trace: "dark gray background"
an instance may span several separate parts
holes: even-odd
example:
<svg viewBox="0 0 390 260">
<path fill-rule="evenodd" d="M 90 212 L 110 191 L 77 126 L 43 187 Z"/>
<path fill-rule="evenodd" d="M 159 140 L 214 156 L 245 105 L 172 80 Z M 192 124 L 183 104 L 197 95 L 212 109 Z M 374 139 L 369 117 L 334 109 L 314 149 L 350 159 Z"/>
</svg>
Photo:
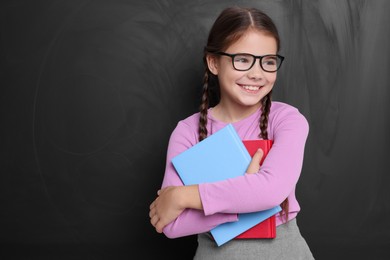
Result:
<svg viewBox="0 0 390 260">
<path fill-rule="evenodd" d="M 298 220 L 302 232 L 317 259 L 388 259 L 390 242 L 389 135 L 389 117 L 390 1 L 326 1 L 277 1 L 141 1 L 85 1 L 17 0 L 1 2 L 0 9 L 0 159 L 0 256 L 7 256 L 11 259 L 129 259 L 135 254 L 140 254 L 142 260 L 155 256 L 191 259 L 197 243 L 194 236 L 171 240 L 155 232 L 149 222 L 148 207 L 162 181 L 168 137 L 179 120 L 197 111 L 203 74 L 202 51 L 210 25 L 223 8 L 234 4 L 261 8 L 275 20 L 282 38 L 282 53 L 286 58 L 274 89 L 274 99 L 295 105 L 307 117 L 310 127 L 303 170 L 297 189 L 297 195 L 302 207 Z"/>
</svg>

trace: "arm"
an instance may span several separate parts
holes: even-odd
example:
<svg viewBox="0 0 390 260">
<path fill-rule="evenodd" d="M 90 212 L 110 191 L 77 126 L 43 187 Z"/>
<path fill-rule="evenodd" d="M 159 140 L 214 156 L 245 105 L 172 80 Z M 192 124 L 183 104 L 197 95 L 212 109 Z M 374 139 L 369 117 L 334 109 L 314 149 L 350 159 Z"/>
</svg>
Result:
<svg viewBox="0 0 390 260">
<path fill-rule="evenodd" d="M 190 209 L 203 210 L 202 202 L 201 202 L 198 185 L 191 185 L 187 186 L 169 186 L 162 189 L 158 191 L 158 198 L 151 204 L 149 216 L 150 216 L 152 225 L 155 227 L 157 232 L 161 233 L 166 225 L 177 218 L 186 208 Z M 247 169 L 247 173 L 254 173 L 258 172 L 263 154 L 263 152 L 260 148 L 254 155 L 252 160 L 250 164 Z"/>
<path fill-rule="evenodd" d="M 270 132 L 272 132 L 273 145 L 262 165 L 259 172 L 255 174 L 248 174 L 231 179 L 213 183 L 199 184 L 199 190 L 202 203 L 206 215 L 211 215 L 217 212 L 221 213 L 242 213 L 258 211 L 268 209 L 278 205 L 293 192 L 300 175 L 303 161 L 304 148 L 308 133 L 308 124 L 305 118 L 296 110 L 290 109 L 276 114 L 270 122 Z"/>
<path fill-rule="evenodd" d="M 204 232 L 209 230 L 221 223 L 233 221 L 237 219 L 236 213 L 242 213 L 258 211 L 268 209 L 280 204 L 294 189 L 302 167 L 304 147 L 308 133 L 308 125 L 306 119 L 296 110 L 289 110 L 285 113 L 280 113 L 270 122 L 274 143 L 259 172 L 219 182 L 196 185 L 199 196 L 202 205 L 198 207 L 204 210 L 184 209 L 188 205 L 177 203 L 176 211 L 180 216 L 163 228 L 164 233 L 169 237 L 175 237 Z M 170 159 L 195 144 L 197 137 L 193 130 L 192 136 L 176 134 L 174 130 L 170 141 L 174 146 L 169 145 L 168 151 L 167 166 L 162 187 L 183 185 L 172 165 Z M 151 216 L 153 225 L 159 222 Z M 162 217 L 165 213 L 158 212 Z M 157 231 L 162 229 L 163 224 Z M 174 215 L 169 218 L 174 219 Z"/>
<path fill-rule="evenodd" d="M 181 122 L 175 129 L 172 134 L 169 141 L 167 154 L 166 167 L 161 191 L 155 201 L 151 204 L 149 213 L 152 225 L 155 226 L 157 232 L 163 232 L 166 236 L 171 238 L 206 232 L 220 224 L 237 220 L 237 214 L 218 213 L 209 216 L 205 216 L 199 195 L 198 185 L 188 186 L 184 186 L 174 167 L 170 160 L 175 156 L 191 147 L 197 143 L 197 135 L 191 130 L 189 126 Z"/>
</svg>

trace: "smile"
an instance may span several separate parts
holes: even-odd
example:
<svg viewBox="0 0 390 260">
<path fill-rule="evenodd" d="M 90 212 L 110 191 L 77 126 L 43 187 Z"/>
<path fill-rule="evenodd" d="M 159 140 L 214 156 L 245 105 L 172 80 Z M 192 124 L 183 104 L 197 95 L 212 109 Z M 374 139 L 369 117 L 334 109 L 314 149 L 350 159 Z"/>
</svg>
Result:
<svg viewBox="0 0 390 260">
<path fill-rule="evenodd" d="M 238 85 L 245 90 L 250 91 L 257 91 L 262 87 L 258 85 L 259 86 L 249 85 Z"/>
</svg>

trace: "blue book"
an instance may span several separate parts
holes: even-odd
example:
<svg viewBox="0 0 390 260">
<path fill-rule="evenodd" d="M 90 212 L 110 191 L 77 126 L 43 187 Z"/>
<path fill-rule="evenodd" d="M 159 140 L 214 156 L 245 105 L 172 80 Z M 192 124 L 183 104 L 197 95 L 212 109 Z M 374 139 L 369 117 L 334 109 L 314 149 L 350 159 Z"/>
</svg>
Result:
<svg viewBox="0 0 390 260">
<path fill-rule="evenodd" d="M 174 166 L 181 179 L 185 185 L 189 185 L 219 181 L 244 175 L 251 160 L 251 156 L 232 125 L 229 124 L 208 137 L 175 157 L 171 160 Z M 238 221 L 224 223 L 214 228 L 210 231 L 218 246 L 222 245 L 232 239 L 261 222 L 281 211 L 281 206 L 262 211 L 250 213 L 242 213 L 238 214 Z"/>
</svg>

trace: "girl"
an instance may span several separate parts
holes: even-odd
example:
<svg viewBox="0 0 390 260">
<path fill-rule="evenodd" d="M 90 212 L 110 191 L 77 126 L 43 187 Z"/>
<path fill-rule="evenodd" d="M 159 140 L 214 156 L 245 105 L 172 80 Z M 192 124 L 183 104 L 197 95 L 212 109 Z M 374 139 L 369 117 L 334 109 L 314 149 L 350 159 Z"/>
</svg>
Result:
<svg viewBox="0 0 390 260">
<path fill-rule="evenodd" d="M 171 135 L 168 147 L 166 168 L 161 190 L 158 191 L 158 197 L 151 203 L 149 215 L 151 223 L 159 233 L 163 232 L 169 239 L 198 233 L 198 246 L 194 259 L 313 259 L 312 253 L 299 231 L 296 220 L 300 207 L 295 196 L 295 189 L 302 167 L 305 143 L 308 135 L 308 122 L 296 108 L 284 103 L 271 101 L 272 89 L 276 80 L 276 73 L 285 58 L 279 55 L 280 42 L 277 30 L 272 20 L 258 9 L 233 7 L 225 9 L 219 16 L 210 31 L 203 58 L 205 66 L 203 93 L 199 112 L 179 122 Z M 256 153 L 247 170 L 247 174 L 229 180 L 188 186 L 184 187 L 171 162 L 172 158 L 224 127 L 231 122 L 241 139 L 273 139 L 273 145 L 260 168 L 259 165 L 262 155 L 261 149 Z M 238 213 L 254 212 L 271 208 L 280 204 L 283 210 L 277 216 L 277 234 L 276 239 L 232 240 L 218 248 L 208 231 L 221 223 L 236 221 Z M 216 106 L 212 105 L 212 97 L 216 102 Z"/>
</svg>

